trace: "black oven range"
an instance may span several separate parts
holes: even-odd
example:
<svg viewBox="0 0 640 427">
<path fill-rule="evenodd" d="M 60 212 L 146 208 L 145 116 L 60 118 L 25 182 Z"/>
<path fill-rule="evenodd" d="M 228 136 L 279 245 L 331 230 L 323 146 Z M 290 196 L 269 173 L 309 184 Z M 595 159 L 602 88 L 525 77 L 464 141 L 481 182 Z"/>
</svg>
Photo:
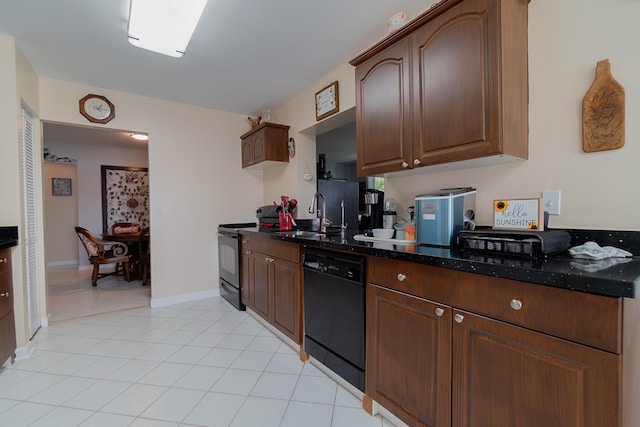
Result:
<svg viewBox="0 0 640 427">
<path fill-rule="evenodd" d="M 256 227 L 256 222 L 251 223 L 241 223 L 219 224 L 217 229 L 218 241 L 218 259 L 220 295 L 238 310 L 244 311 L 247 307 L 242 303 L 241 286 L 240 288 L 241 272 L 240 236 L 239 229 L 246 228 Z"/>
</svg>

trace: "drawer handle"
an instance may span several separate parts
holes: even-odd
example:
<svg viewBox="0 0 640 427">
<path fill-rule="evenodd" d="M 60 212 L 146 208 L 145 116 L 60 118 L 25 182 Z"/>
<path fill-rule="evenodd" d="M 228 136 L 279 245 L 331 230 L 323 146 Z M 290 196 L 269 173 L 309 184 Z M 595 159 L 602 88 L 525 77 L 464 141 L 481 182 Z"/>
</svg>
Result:
<svg viewBox="0 0 640 427">
<path fill-rule="evenodd" d="M 461 314 L 458 313 L 454 315 L 454 320 L 458 323 L 462 323 L 464 319 L 464 316 Z"/>
<path fill-rule="evenodd" d="M 270 262 L 274 262 L 274 258 L 269 257 L 265 257 L 265 262 L 272 263 Z"/>
<path fill-rule="evenodd" d="M 248 250 L 246 251 L 245 252 L 246 255 L 250 255 L 251 253 L 252 252 Z"/>
<path fill-rule="evenodd" d="M 0 263 L 8 263 L 7 258 L 2 258 L 4 259 L 0 259 Z"/>
<path fill-rule="evenodd" d="M 510 302 L 511 309 L 518 310 L 522 309 L 523 305 L 521 301 L 517 299 L 512 299 Z"/>
<path fill-rule="evenodd" d="M 413 164 L 417 166 L 421 164 L 421 161 L 420 160 L 416 158 L 415 160 L 414 158 Z"/>
<path fill-rule="evenodd" d="M 436 316 L 440 317 L 444 315 L 444 309 L 443 309 L 439 307 L 435 309 L 435 312 Z"/>
<path fill-rule="evenodd" d="M 8 298 L 10 297 L 10 293 L 7 291 L 8 292 L 0 293 L 0 297 L 4 297 Z"/>
<path fill-rule="evenodd" d="M 402 168 L 408 168 L 409 164 L 406 162 L 402 162 Z"/>
<path fill-rule="evenodd" d="M 248 240 L 244 240 L 243 238 L 242 243 L 243 244 L 247 244 L 248 242 Z"/>
<path fill-rule="evenodd" d="M 400 273 L 397 276 L 397 280 L 402 282 L 403 281 L 407 278 L 406 277 L 404 274 Z"/>
</svg>

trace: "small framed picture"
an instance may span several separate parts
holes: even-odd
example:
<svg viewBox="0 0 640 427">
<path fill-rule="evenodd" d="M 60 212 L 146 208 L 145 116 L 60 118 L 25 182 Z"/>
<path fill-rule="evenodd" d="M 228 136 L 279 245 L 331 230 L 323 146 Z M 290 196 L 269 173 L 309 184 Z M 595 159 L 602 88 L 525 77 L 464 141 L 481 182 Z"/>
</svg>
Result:
<svg viewBox="0 0 640 427">
<path fill-rule="evenodd" d="M 316 120 L 318 121 L 339 111 L 339 104 L 338 81 L 335 81 L 319 91 L 315 93 L 316 115 Z"/>
<path fill-rule="evenodd" d="M 52 192 L 53 196 L 72 196 L 72 182 L 71 178 L 52 178 Z"/>
</svg>

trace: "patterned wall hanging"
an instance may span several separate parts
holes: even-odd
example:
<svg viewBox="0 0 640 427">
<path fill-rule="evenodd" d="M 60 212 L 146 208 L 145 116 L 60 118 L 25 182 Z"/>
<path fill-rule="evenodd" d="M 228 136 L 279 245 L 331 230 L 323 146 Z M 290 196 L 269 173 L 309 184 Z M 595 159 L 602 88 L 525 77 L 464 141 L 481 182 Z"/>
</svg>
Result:
<svg viewBox="0 0 640 427">
<path fill-rule="evenodd" d="M 149 227 L 149 183 L 148 168 L 112 166 L 101 165 L 103 218 L 103 233 L 110 232 L 112 224 L 119 222 L 129 222 L 139 224 L 141 228 Z"/>
</svg>

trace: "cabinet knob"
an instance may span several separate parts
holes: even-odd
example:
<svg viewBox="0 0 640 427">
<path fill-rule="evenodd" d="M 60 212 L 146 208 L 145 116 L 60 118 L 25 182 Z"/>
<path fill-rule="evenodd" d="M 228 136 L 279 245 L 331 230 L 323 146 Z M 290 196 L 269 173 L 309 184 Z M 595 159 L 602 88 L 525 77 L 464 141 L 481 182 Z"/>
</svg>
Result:
<svg viewBox="0 0 640 427">
<path fill-rule="evenodd" d="M 406 162 L 402 162 L 402 165 L 400 165 L 404 168 L 408 168 L 409 164 Z"/>
<path fill-rule="evenodd" d="M 516 310 L 520 310 L 523 306 L 522 302 L 520 300 L 516 299 L 512 299 L 510 302 L 510 305 L 512 309 Z"/>
<path fill-rule="evenodd" d="M 416 167 L 417 166 L 421 164 L 421 161 L 420 160 L 416 158 L 417 159 L 414 159 L 413 163 Z"/>
<path fill-rule="evenodd" d="M 462 323 L 464 319 L 464 316 L 461 314 L 458 313 L 454 315 L 454 318 L 455 322 L 460 323 Z"/>
<path fill-rule="evenodd" d="M 435 312 L 436 316 L 440 317 L 444 315 L 444 309 L 443 309 L 439 307 L 435 309 Z"/>
<path fill-rule="evenodd" d="M 8 292 L 0 293 L 0 297 L 10 298 L 8 297 L 10 297 L 10 293 L 7 291 Z"/>
<path fill-rule="evenodd" d="M 242 244 L 247 244 L 248 242 L 248 240 L 244 239 L 242 240 Z"/>
<path fill-rule="evenodd" d="M 245 252 L 246 255 L 250 255 L 251 253 L 252 252 L 248 250 L 246 251 Z"/>
<path fill-rule="evenodd" d="M 407 277 L 403 274 L 401 273 L 400 272 L 397 276 L 398 281 L 402 281 L 401 282 L 405 280 L 406 278 Z"/>
<path fill-rule="evenodd" d="M 8 263 L 7 258 L 2 258 L 1 260 L 0 258 L 0 263 Z"/>
</svg>

